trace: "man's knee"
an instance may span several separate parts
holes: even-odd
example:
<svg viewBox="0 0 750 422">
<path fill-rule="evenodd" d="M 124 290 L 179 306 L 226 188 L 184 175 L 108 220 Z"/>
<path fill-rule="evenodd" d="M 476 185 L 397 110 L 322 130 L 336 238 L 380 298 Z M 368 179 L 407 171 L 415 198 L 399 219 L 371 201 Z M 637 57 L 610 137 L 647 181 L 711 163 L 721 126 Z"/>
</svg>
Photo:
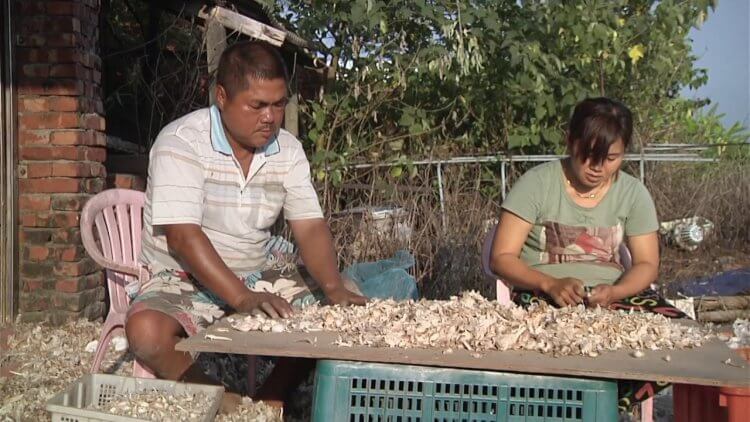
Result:
<svg viewBox="0 0 750 422">
<path fill-rule="evenodd" d="M 138 358 L 148 362 L 154 362 L 152 361 L 165 353 L 173 351 L 178 333 L 174 326 L 177 324 L 169 324 L 171 318 L 164 314 L 154 311 L 141 311 L 129 317 L 126 323 L 125 329 L 130 349 Z"/>
</svg>

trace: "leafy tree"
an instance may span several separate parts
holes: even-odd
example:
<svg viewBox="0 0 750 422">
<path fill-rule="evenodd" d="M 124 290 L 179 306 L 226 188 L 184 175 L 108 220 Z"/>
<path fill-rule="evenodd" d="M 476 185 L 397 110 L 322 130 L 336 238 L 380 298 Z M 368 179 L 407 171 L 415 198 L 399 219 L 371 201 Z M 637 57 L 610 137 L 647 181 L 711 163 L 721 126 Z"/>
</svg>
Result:
<svg viewBox="0 0 750 422">
<path fill-rule="evenodd" d="M 715 0 L 579 0 L 518 1 L 514 0 L 293 0 L 280 3 L 266 1 L 266 7 L 275 8 L 288 26 L 321 46 L 321 58 L 329 64 L 329 81 L 320 97 L 307 102 L 307 136 L 313 153 L 313 165 L 320 170 L 319 179 L 329 175 L 336 184 L 344 178 L 342 169 L 353 162 L 389 161 L 406 164 L 417 158 L 508 152 L 543 153 L 560 151 L 565 125 L 574 105 L 584 97 L 606 95 L 622 100 L 635 111 L 640 142 L 684 140 L 701 134 L 701 121 L 691 116 L 706 103 L 678 98 L 683 86 L 698 87 L 707 81 L 706 71 L 695 67 L 687 35 L 691 27 L 702 24 Z M 407 167 L 394 169 L 393 176 L 409 174 Z M 730 131 L 729 138 L 743 135 Z"/>
</svg>

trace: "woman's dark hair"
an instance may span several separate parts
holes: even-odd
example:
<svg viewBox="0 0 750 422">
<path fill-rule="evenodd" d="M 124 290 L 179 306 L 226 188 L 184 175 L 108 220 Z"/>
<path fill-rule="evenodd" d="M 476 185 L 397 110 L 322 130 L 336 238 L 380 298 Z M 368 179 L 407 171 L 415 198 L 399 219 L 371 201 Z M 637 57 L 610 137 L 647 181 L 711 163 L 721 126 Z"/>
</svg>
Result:
<svg viewBox="0 0 750 422">
<path fill-rule="evenodd" d="M 630 146 L 632 134 L 632 113 L 625 105 L 618 101 L 603 97 L 586 99 L 577 104 L 569 123 L 567 141 L 570 152 L 574 157 L 582 162 L 590 158 L 593 163 L 600 164 L 606 159 L 610 146 L 619 140 L 623 142 L 625 150 Z"/>
<path fill-rule="evenodd" d="M 245 90 L 249 87 L 250 79 L 261 80 L 283 79 L 288 82 L 288 73 L 283 58 L 276 48 L 264 42 L 258 41 L 246 41 L 236 43 L 227 48 L 222 54 L 219 61 L 216 78 L 217 84 L 224 88 L 230 99 L 237 93 Z"/>
</svg>

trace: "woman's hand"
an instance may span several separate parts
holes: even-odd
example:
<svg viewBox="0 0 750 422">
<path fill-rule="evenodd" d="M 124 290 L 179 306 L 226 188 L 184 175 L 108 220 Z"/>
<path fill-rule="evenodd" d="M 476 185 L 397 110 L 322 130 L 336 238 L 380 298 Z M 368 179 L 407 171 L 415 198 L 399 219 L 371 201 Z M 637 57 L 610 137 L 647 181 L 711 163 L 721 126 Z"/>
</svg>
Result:
<svg viewBox="0 0 750 422">
<path fill-rule="evenodd" d="M 568 277 L 564 278 L 551 280 L 542 287 L 542 290 L 556 302 L 560 307 L 569 306 L 575 306 L 578 304 L 583 303 L 583 299 L 586 295 L 583 282 L 575 278 Z"/>
<path fill-rule="evenodd" d="M 612 303 L 617 300 L 615 293 L 615 289 L 613 285 L 605 284 L 599 284 L 592 289 L 590 294 L 588 298 L 588 306 L 591 307 L 600 306 L 603 308 L 607 307 Z"/>
</svg>

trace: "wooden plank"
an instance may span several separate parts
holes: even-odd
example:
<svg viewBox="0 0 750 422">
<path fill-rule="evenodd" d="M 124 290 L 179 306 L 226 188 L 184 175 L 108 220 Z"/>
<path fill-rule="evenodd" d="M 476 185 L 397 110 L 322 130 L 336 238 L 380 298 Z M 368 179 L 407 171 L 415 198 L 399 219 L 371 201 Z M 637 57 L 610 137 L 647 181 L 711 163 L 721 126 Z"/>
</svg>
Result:
<svg viewBox="0 0 750 422">
<path fill-rule="evenodd" d="M 439 350 L 429 349 L 374 348 L 361 346 L 343 347 L 333 345 L 337 337 L 337 333 L 325 332 L 301 333 L 281 333 L 241 332 L 230 329 L 227 333 L 216 329 L 229 327 L 223 320 L 207 330 L 177 344 L 176 349 L 181 351 L 230 353 L 272 356 L 283 356 L 405 364 L 556 375 L 617 379 L 648 380 L 687 384 L 714 386 L 750 387 L 750 369 L 742 357 L 716 338 L 700 348 L 692 349 L 660 351 L 646 351 L 644 357 L 634 358 L 625 350 L 604 353 L 595 358 L 576 356 L 554 357 L 536 352 L 519 351 L 489 352 L 478 358 L 463 350 L 456 350 L 448 355 Z M 230 338 L 231 341 L 205 339 L 204 333 Z M 742 368 L 725 364 L 728 358 L 734 364 L 742 364 Z M 662 359 L 667 355 L 671 355 L 670 363 Z"/>
<path fill-rule="evenodd" d="M 240 14 L 218 6 L 210 9 L 208 13 L 201 11 L 198 16 L 208 21 L 215 20 L 222 25 L 228 28 L 246 35 L 269 43 L 275 46 L 279 47 L 283 44 L 286 37 L 285 32 L 259 22 Z"/>
</svg>

